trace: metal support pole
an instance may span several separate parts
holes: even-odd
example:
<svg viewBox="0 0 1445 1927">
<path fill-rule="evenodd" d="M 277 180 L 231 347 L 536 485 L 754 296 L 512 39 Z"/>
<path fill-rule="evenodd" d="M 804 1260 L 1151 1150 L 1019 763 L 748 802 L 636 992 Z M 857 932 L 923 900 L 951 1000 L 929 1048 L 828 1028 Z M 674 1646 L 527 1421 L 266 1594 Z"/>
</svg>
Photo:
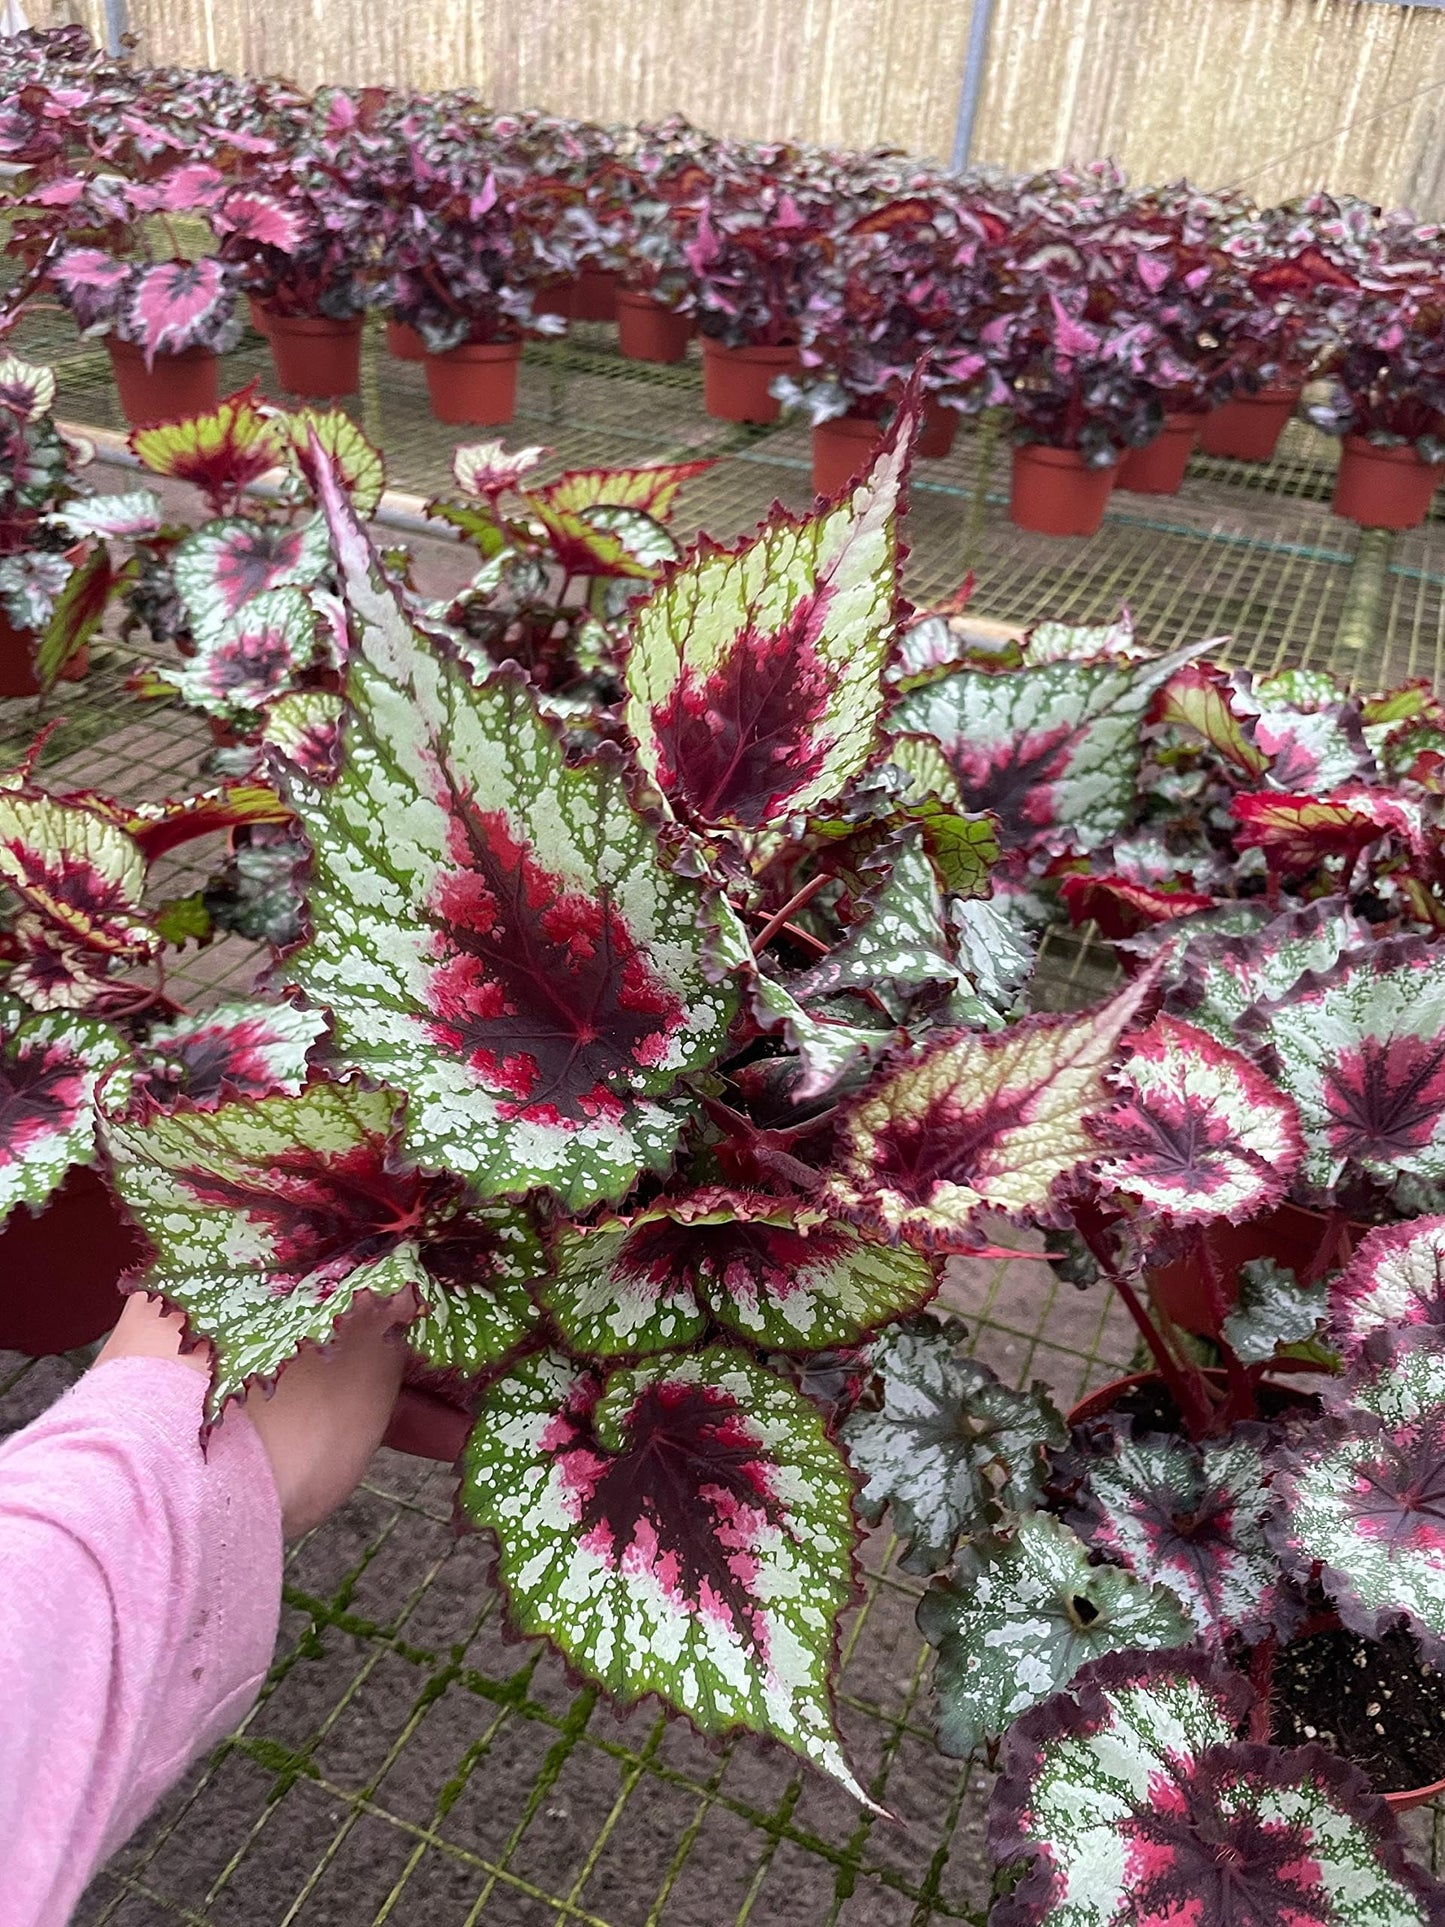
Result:
<svg viewBox="0 0 1445 1927">
<path fill-rule="evenodd" d="M 954 171 L 961 171 L 968 165 L 987 66 L 989 42 L 995 0 L 973 0 L 951 162 Z"/>
<path fill-rule="evenodd" d="M 128 30 L 127 0 L 104 0 L 105 36 L 106 52 L 113 56 L 119 56 L 123 50 L 122 42 Z"/>
</svg>

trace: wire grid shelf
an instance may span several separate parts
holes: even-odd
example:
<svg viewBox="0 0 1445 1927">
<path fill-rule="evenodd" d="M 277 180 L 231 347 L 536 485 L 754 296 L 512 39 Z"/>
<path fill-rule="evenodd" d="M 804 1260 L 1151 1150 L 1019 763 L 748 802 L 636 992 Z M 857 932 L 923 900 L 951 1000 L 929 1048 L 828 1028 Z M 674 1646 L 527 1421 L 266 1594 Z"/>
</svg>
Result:
<svg viewBox="0 0 1445 1927">
<path fill-rule="evenodd" d="M 912 1623 L 919 1582 L 899 1569 L 886 1531 L 866 1540 L 862 1592 L 843 1633 L 838 1716 L 865 1785 L 903 1824 L 873 1819 L 786 1755 L 746 1740 L 715 1748 L 645 1707 L 620 1720 L 537 1646 L 506 1643 L 485 1541 L 454 1535 L 446 1470 L 384 1452 L 350 1504 L 290 1553 L 278 1654 L 259 1701 L 238 1732 L 190 1775 L 91 1888 L 76 1918 L 85 1927 L 339 1926 L 510 1927 L 915 1927 L 981 1919 L 990 1897 L 982 1829 L 988 1777 L 941 1758 L 929 1733 L 927 1654 Z M 1178 498 L 1116 497 L 1099 537 L 1084 544 L 1025 535 L 1006 521 L 1007 443 L 991 422 L 965 427 L 948 459 L 919 465 L 906 527 L 909 591 L 922 603 L 977 573 L 976 611 L 1003 620 L 1109 621 L 1126 602 L 1144 635 L 1162 646 L 1224 634 L 1221 655 L 1261 673 L 1289 664 L 1329 667 L 1365 687 L 1414 675 L 1441 680 L 1445 556 L 1437 523 L 1402 538 L 1365 535 L 1328 515 L 1330 446 L 1296 423 L 1269 466 L 1196 460 Z M 578 328 L 566 342 L 528 349 L 511 441 L 549 444 L 553 468 L 711 455 L 717 463 L 684 493 L 676 527 L 728 537 L 748 529 L 777 498 L 796 510 L 812 502 L 805 430 L 730 428 L 702 413 L 698 361 L 661 369 L 621 361 L 605 328 Z M 1066 1401 L 1130 1364 L 1133 1337 L 1109 1301 L 1059 1285 L 1048 1265 L 1023 1257 L 1006 1264 L 953 1264 L 940 1303 L 963 1317 L 973 1350 L 1012 1384 L 1040 1376 Z M 47 779 L 157 797 L 191 781 L 208 737 L 183 711 L 117 705 L 126 674 L 145 653 L 112 640 L 97 647 L 91 677 L 52 703 L 65 719 L 46 747 Z M 430 420 L 420 369 L 388 360 L 369 330 L 357 416 L 386 451 L 391 485 L 428 494 L 445 488 L 454 434 Z M 23 321 L 15 348 L 57 366 L 64 418 L 120 428 L 105 356 L 43 311 Z M 1111 966 L 1088 932 L 1050 931 L 1040 961 L 1041 1001 L 1056 1009 L 1086 1002 L 1107 986 Z M 180 957 L 171 981 L 193 1006 L 250 989 L 259 958 L 252 946 L 234 940 Z M 55 1360 L 0 1359 L 0 1429 L 13 1429 L 47 1405 L 87 1362 L 81 1355 Z M 263 343 L 249 338 L 224 369 L 228 387 L 268 376 Z M 34 706 L 0 703 L 0 755 L 29 740 Z M 181 853 L 163 884 L 168 893 L 196 887 L 208 857 Z M 1433 1820 L 1415 1820 L 1419 1844 L 1434 1856 Z"/>
</svg>

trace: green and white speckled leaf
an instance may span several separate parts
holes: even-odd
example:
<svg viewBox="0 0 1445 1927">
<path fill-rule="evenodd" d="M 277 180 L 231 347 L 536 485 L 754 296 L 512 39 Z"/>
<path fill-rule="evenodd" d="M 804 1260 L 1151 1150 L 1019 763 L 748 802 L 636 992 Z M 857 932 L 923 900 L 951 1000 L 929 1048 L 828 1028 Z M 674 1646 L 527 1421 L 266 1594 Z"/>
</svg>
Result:
<svg viewBox="0 0 1445 1927">
<path fill-rule="evenodd" d="M 135 1049 L 136 1068 L 126 1094 L 128 1102 L 142 1096 L 164 1106 L 181 1101 L 193 1106 L 211 1106 L 228 1099 L 299 1093 L 308 1076 L 308 1054 L 326 1030 L 324 1014 L 283 1002 L 271 1003 L 256 1000 L 227 1002 L 154 1028 Z M 105 1108 L 116 1110 L 113 1100 Z"/>
<path fill-rule="evenodd" d="M 1274 1504 L 1261 1428 L 1243 1428 L 1224 1438 L 1193 1442 L 1181 1436 L 1132 1436 L 1126 1424 L 1096 1441 L 1078 1458 L 1085 1477 L 1067 1519 L 1094 1551 L 1146 1583 L 1164 1585 L 1192 1617 L 1200 1632 L 1216 1640 L 1236 1633 L 1257 1640 L 1277 1625 L 1283 1575 L 1263 1529 Z"/>
<path fill-rule="evenodd" d="M 764 1031 L 780 1034 L 791 1050 L 796 1051 L 805 1070 L 795 1092 L 799 1100 L 824 1095 L 846 1077 L 877 1062 L 896 1040 L 897 1032 L 857 1025 L 843 1018 L 806 1010 L 782 983 L 760 971 L 752 979 L 749 992 L 754 1016 Z"/>
<path fill-rule="evenodd" d="M 164 505 L 154 490 L 142 489 L 124 494 L 101 495 L 78 498 L 64 505 L 53 517 L 74 537 L 96 536 L 125 539 L 138 539 L 157 533 L 164 519 Z"/>
<path fill-rule="evenodd" d="M 1279 791 L 1308 791 L 1318 795 L 1374 774 L 1372 761 L 1364 737 L 1358 708 L 1330 678 L 1322 672 L 1286 671 L 1250 684 L 1246 677 L 1240 677 L 1241 708 L 1247 715 L 1256 708 L 1252 733 L 1258 748 L 1270 758 L 1269 784 Z"/>
<path fill-rule="evenodd" d="M 798 1391 L 739 1352 L 714 1348 L 597 1379 L 552 1353 L 526 1358 L 488 1388 L 465 1454 L 461 1500 L 468 1517 L 496 1533 L 513 1622 L 525 1634 L 550 1636 L 574 1668 L 626 1705 L 654 1692 L 711 1735 L 739 1728 L 779 1739 L 864 1799 L 833 1729 L 828 1684 L 837 1617 L 849 1597 L 853 1541 L 850 1478 L 815 1409 Z"/>
<path fill-rule="evenodd" d="M 418 1292 L 424 1309 L 406 1330 L 411 1349 L 434 1367 L 470 1377 L 489 1370 L 531 1338 L 540 1320 L 531 1289 L 549 1268 L 546 1252 L 527 1212 L 513 1207 L 473 1204 L 463 1197 L 421 1246 L 424 1276 Z"/>
<path fill-rule="evenodd" d="M 897 529 L 920 398 L 915 388 L 903 400 L 866 481 L 830 510 L 798 521 L 778 514 L 752 539 L 729 551 L 704 540 L 633 617 L 626 669 L 626 719 L 645 773 L 677 815 L 702 824 L 729 824 L 752 832 L 836 798 L 873 752 L 883 700 L 882 669 L 896 625 L 899 557 Z"/>
<path fill-rule="evenodd" d="M 1303 1287 L 1293 1272 L 1269 1259 L 1246 1261 L 1240 1268 L 1237 1302 L 1223 1321 L 1223 1335 L 1240 1360 L 1246 1364 L 1263 1363 L 1273 1358 L 1280 1347 L 1313 1341 L 1328 1306 L 1325 1282 Z"/>
<path fill-rule="evenodd" d="M 938 740 L 969 809 L 994 813 L 1005 848 L 1094 848 L 1126 829 L 1135 814 L 1143 719 L 1155 691 L 1204 645 L 1141 662 L 1064 660 L 1010 671 L 963 670 L 902 697 L 889 719 L 893 730 L 927 734 Z"/>
<path fill-rule="evenodd" d="M 18 786 L 0 788 L 0 881 L 61 936 L 89 950 L 134 963 L 151 957 L 159 942 L 141 907 L 146 879 L 146 860 L 139 843 L 125 829 L 96 810 L 70 804 Z"/>
<path fill-rule="evenodd" d="M 964 1759 L 1000 1737 L 1014 1720 L 1068 1684 L 1082 1665 L 1114 1650 L 1163 1648 L 1187 1644 L 1194 1636 L 1193 1622 L 1165 1587 L 1141 1584 L 1116 1567 L 1091 1565 L 1087 1546 L 1064 1524 L 1044 1512 L 1023 1514 L 1011 1535 L 963 1546 L 948 1578 L 934 1581 L 918 1606 L 918 1624 L 926 1640 L 938 1650 L 936 1682 L 940 1744 L 945 1752 Z"/>
<path fill-rule="evenodd" d="M 923 1302 L 935 1288 L 934 1267 L 914 1251 L 867 1242 L 848 1226 L 828 1222 L 806 1207 L 759 1193 L 712 1190 L 658 1204 L 629 1218 L 564 1232 L 558 1242 L 555 1276 L 539 1287 L 541 1297 L 573 1352 L 600 1357 L 651 1353 L 691 1344 L 714 1322 L 769 1350 L 810 1351 L 854 1344 L 868 1331 Z"/>
<path fill-rule="evenodd" d="M 384 1297 L 425 1282 L 417 1245 L 427 1200 L 427 1182 L 398 1162 L 396 1128 L 399 1100 L 396 1092 L 322 1083 L 298 1096 L 245 1100 L 209 1110 L 161 1112 L 144 1122 L 110 1121 L 103 1128 L 117 1189 L 151 1242 L 157 1258 L 142 1283 L 185 1313 L 190 1334 L 208 1339 L 215 1357 L 205 1411 L 210 1421 L 254 1380 L 271 1380 L 304 1343 L 324 1344 L 363 1291 Z"/>
<path fill-rule="evenodd" d="M 320 645 L 317 613 L 303 593 L 292 586 L 263 591 L 217 629 L 208 629 L 192 656 L 166 672 L 186 703 L 225 721 L 246 721 L 267 703 L 287 692 L 293 680 L 317 659 Z"/>
<path fill-rule="evenodd" d="M 858 1096 L 847 1100 L 837 1128 L 836 1168 L 818 1200 L 835 1211 L 927 1247 L 960 1248 L 977 1241 L 973 1222 L 983 1210 L 1046 1221 L 1054 1214 L 1058 1190 L 1098 1153 L 1088 1121 L 1109 1101 L 1106 1077 L 1129 1027 L 1154 990 L 1147 972 L 1102 1007 L 1074 1015 L 1030 1017 L 995 1033 L 939 1032 L 915 1052 L 887 1062 Z"/>
<path fill-rule="evenodd" d="M 329 558 L 325 523 L 318 515 L 293 528 L 233 518 L 209 523 L 182 539 L 170 557 L 174 581 L 197 644 L 212 639 L 246 604 L 264 591 L 284 587 L 310 588 L 325 573 Z"/>
<path fill-rule="evenodd" d="M 1404 1345 L 1371 1377 L 1350 1390 L 1344 1436 L 1333 1436 L 1327 1424 L 1317 1444 L 1301 1446 L 1283 1476 L 1277 1535 L 1284 1558 L 1304 1578 L 1315 1572 L 1348 1627 L 1375 1638 L 1403 1617 L 1436 1665 L 1445 1660 L 1445 1340 L 1432 1332 Z"/>
<path fill-rule="evenodd" d="M 125 1056 L 125 1041 L 106 1024 L 68 1013 L 28 1015 L 16 999 L 0 994 L 0 1223 L 20 1204 L 39 1210 L 73 1167 L 93 1164 L 96 1152 L 96 1096 L 99 1080 Z"/>
<path fill-rule="evenodd" d="M 1445 1327 L 1445 1216 L 1430 1216 L 1399 1224 L 1378 1227 L 1364 1236 L 1347 1266 L 1327 1284 L 1332 1331 L 1348 1363 L 1405 1328 Z"/>
<path fill-rule="evenodd" d="M 1010 1736 L 990 1809 L 989 1841 L 1005 1868 L 1033 1862 L 991 1910 L 990 1927 L 1248 1927 L 1436 1927 L 1445 1917 L 1445 1890 L 1409 1865 L 1395 1819 L 1361 1773 L 1316 1745 L 1286 1750 L 1235 1739 L 1249 1709 L 1249 1688 L 1210 1654 L 1114 1655 L 1092 1664 L 1066 1693 L 1026 1716 Z"/>
<path fill-rule="evenodd" d="M 280 771 L 284 788 L 316 855 L 306 884 L 311 933 L 285 963 L 287 977 L 333 1013 L 333 1058 L 407 1091 L 406 1145 L 423 1164 L 457 1172 L 488 1197 L 550 1187 L 574 1210 L 622 1193 L 643 1169 L 666 1166 L 685 1112 L 664 1100 L 682 1073 L 708 1065 L 720 1048 L 736 1002 L 730 988 L 709 983 L 703 971 L 703 891 L 665 868 L 653 833 L 631 805 L 623 761 L 613 752 L 568 765 L 559 736 L 540 716 L 526 680 L 513 668 L 476 680 L 411 626 L 345 499 L 324 467 L 318 475 L 355 636 L 340 774 L 318 782 L 291 762 Z"/>
<path fill-rule="evenodd" d="M 1296 1102 L 1306 1145 L 1305 1179 L 1320 1188 L 1334 1185 L 1349 1164 L 1387 1183 L 1403 1172 L 1435 1182 L 1445 1178 L 1445 951 L 1412 938 L 1386 940 L 1342 957 L 1329 973 L 1304 979 L 1279 1000 L 1254 1006 L 1241 1029 L 1260 1044 L 1281 1086 Z"/>
<path fill-rule="evenodd" d="M 1027 634 L 1022 648 L 1026 664 L 1036 667 L 1058 662 L 1092 663 L 1102 659 L 1125 663 L 1147 660 L 1148 651 L 1137 641 L 1132 616 L 1124 609 L 1116 623 L 1104 625 L 1072 625 L 1051 620 L 1038 624 Z M 1218 647 L 1217 641 L 1207 646 Z"/>
<path fill-rule="evenodd" d="M 341 724 L 346 709 L 343 698 L 328 689 L 290 692 L 267 706 L 261 740 L 310 777 L 328 781 L 339 765 Z"/>
<path fill-rule="evenodd" d="M 1185 988 L 1170 1004 L 1225 1045 L 1234 1045 L 1239 1021 L 1255 1002 L 1284 998 L 1307 972 L 1322 973 L 1332 968 L 1346 950 L 1369 939 L 1368 927 L 1337 901 L 1286 913 L 1245 934 L 1231 934 L 1217 912 L 1180 926 L 1180 935 L 1189 939 L 1188 955 L 1180 961 L 1186 976 Z"/>
<path fill-rule="evenodd" d="M 1042 1494 L 1044 1448 L 1063 1448 L 1068 1431 L 1041 1383 L 1021 1393 L 1004 1386 L 986 1366 L 964 1355 L 956 1339 L 945 1329 L 917 1321 L 884 1334 L 873 1349 L 872 1368 L 883 1384 L 879 1410 L 854 1409 L 838 1433 L 854 1467 L 866 1478 L 859 1509 L 875 1523 L 890 1506 L 895 1530 L 909 1543 L 900 1563 L 907 1571 L 934 1572 L 947 1561 L 960 1534 L 986 1532 L 997 1519 L 997 1509 L 1022 1510 L 1036 1503 Z"/>
</svg>

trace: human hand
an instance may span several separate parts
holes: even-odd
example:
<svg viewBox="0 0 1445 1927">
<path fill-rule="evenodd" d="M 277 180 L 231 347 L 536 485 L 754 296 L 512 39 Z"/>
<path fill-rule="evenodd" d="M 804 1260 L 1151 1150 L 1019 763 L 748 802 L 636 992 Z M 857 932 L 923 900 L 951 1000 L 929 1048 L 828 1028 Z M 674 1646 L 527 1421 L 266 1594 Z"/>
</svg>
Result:
<svg viewBox="0 0 1445 1927">
<path fill-rule="evenodd" d="M 349 1496 L 363 1475 L 386 1430 L 400 1384 L 407 1351 L 396 1328 L 410 1320 L 416 1309 L 414 1294 L 409 1290 L 381 1301 L 366 1295 L 345 1317 L 332 1344 L 323 1351 L 308 1346 L 281 1371 L 273 1393 L 254 1388 L 241 1403 L 263 1444 L 275 1478 L 285 1536 L 292 1539 L 312 1529 Z M 137 1356 L 169 1358 L 209 1376 L 212 1350 L 205 1341 L 189 1352 L 180 1352 L 185 1323 L 180 1313 L 166 1312 L 161 1300 L 137 1292 L 128 1298 L 120 1320 L 95 1362 Z"/>
</svg>

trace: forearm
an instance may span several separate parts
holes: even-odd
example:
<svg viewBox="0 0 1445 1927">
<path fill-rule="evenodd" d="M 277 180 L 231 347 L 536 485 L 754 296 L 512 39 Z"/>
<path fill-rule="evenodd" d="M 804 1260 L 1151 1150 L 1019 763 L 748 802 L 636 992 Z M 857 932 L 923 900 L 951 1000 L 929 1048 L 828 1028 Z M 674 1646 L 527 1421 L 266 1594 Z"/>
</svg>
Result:
<svg viewBox="0 0 1445 1927">
<path fill-rule="evenodd" d="M 240 1411 L 227 1417 L 202 1453 L 198 1445 L 205 1377 L 174 1358 L 130 1356 L 102 1363 L 36 1423 L 0 1447 L 0 1908 L 6 1927 L 60 1927 L 95 1866 L 125 1838 L 193 1756 L 233 1727 L 254 1698 L 271 1656 L 280 1608 L 281 1515 L 269 1462 L 255 1429 Z"/>
</svg>

